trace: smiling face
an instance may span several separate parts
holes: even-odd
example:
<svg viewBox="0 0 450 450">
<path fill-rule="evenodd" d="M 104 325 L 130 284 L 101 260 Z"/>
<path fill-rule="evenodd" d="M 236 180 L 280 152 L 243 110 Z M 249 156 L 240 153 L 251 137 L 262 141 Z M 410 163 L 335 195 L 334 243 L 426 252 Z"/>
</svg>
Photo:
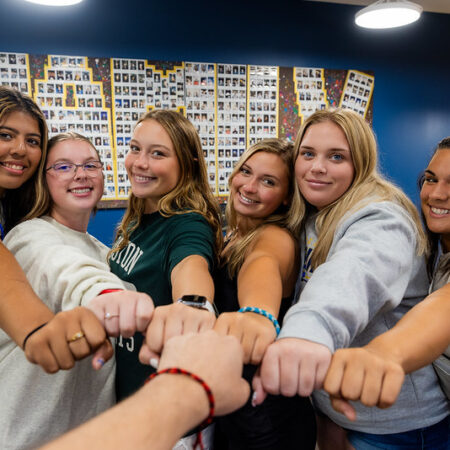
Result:
<svg viewBox="0 0 450 450">
<path fill-rule="evenodd" d="M 91 213 L 103 194 L 103 175 L 101 169 L 87 173 L 82 167 L 77 167 L 76 171 L 68 174 L 62 174 L 52 169 L 46 170 L 46 180 L 52 202 L 50 215 L 62 224 L 79 231 L 86 231 Z M 82 164 L 92 161 L 99 161 L 98 155 L 92 146 L 87 141 L 73 140 L 64 140 L 55 144 L 49 151 L 47 160 L 46 169 L 57 163 L 65 163 Z"/>
<path fill-rule="evenodd" d="M 450 251 L 450 149 L 441 149 L 436 152 L 430 162 L 425 172 L 425 180 L 420 194 L 422 210 L 428 227 L 434 233 L 441 234 L 441 239 L 446 251 Z"/>
<path fill-rule="evenodd" d="M 41 134 L 37 120 L 30 115 L 20 111 L 12 111 L 0 124 L 0 196 L 7 189 L 17 189 L 30 178 L 38 167 L 42 153 L 41 148 Z"/>
<path fill-rule="evenodd" d="M 353 180 L 355 172 L 349 145 L 345 135 L 339 126 L 330 121 L 326 121 L 309 126 L 305 133 L 301 142 L 298 156 L 295 163 L 295 172 L 297 184 L 302 195 L 308 202 L 319 210 L 329 205 L 342 196 L 349 188 Z"/>
<path fill-rule="evenodd" d="M 248 158 L 233 178 L 231 182 L 231 194 L 233 198 L 233 207 L 238 215 L 252 219 L 263 219 L 269 216 L 278 209 L 280 205 L 288 203 L 289 182 L 288 179 L 288 169 L 281 157 L 273 153 L 262 151 L 258 151 Z"/>
<path fill-rule="evenodd" d="M 135 129 L 130 144 L 130 149 L 125 160 L 125 166 L 131 183 L 133 195 L 139 198 L 145 199 L 146 206 L 145 213 L 150 213 L 158 210 L 158 204 L 160 199 L 176 187 L 180 178 L 180 165 L 172 142 L 167 132 L 156 120 L 150 119 L 146 119 L 138 124 Z"/>
</svg>

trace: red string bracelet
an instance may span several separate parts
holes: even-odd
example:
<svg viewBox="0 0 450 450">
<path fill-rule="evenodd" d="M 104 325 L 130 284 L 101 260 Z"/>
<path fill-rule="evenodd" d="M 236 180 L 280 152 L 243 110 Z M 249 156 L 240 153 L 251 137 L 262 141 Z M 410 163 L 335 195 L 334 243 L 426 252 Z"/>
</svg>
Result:
<svg viewBox="0 0 450 450">
<path fill-rule="evenodd" d="M 102 295 L 105 294 L 119 291 L 123 291 L 123 289 L 104 289 L 106 290 L 102 290 L 98 295 Z"/>
<path fill-rule="evenodd" d="M 214 410 L 215 406 L 214 397 L 210 388 L 203 379 L 192 373 L 183 369 L 179 368 L 167 368 L 160 371 L 156 372 L 152 374 L 147 378 L 146 383 L 150 381 L 159 375 L 164 374 L 180 374 L 188 376 L 200 384 L 206 392 L 209 404 L 209 415 L 199 426 L 200 429 L 204 428 L 212 423 L 214 415 Z M 196 440 L 193 446 L 194 450 L 198 444 L 202 450 L 203 450 L 204 446 L 202 440 L 201 431 L 202 430 L 198 431 Z"/>
</svg>

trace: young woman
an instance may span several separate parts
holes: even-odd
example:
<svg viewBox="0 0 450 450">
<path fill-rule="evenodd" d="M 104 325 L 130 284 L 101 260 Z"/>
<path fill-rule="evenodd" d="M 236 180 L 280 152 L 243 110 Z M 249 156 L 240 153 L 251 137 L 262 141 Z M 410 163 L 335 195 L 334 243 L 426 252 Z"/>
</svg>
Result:
<svg viewBox="0 0 450 450">
<path fill-rule="evenodd" d="M 94 298 L 105 290 L 124 289 L 123 283 L 110 272 L 106 260 L 108 249 L 86 232 L 90 216 L 103 192 L 102 164 L 97 152 L 88 139 L 73 132 L 69 132 L 50 139 L 44 170 L 38 173 L 36 185 L 36 203 L 23 222 L 12 229 L 5 238 L 5 244 L 14 255 L 24 271 L 34 290 L 54 313 L 87 304 L 93 299 L 98 303 L 106 300 Z M 3 419 L 0 435 L 1 447 L 14 448 L 35 447 L 96 415 L 114 404 L 114 364 L 109 362 L 101 372 L 93 372 L 89 361 L 80 361 L 72 371 L 63 371 L 51 376 L 42 372 L 41 368 L 30 364 L 21 349 L 4 332 L 0 332 L 0 372 L 5 387 L 0 404 L 0 413 Z M 54 346 L 79 348 L 89 353 L 91 336 L 101 324 L 94 317 L 81 329 L 75 324 L 65 330 L 59 343 L 55 338 Z M 139 308 L 146 311 L 147 320 L 140 329 L 145 330 L 154 307 L 147 295 L 134 293 L 127 294 L 127 304 L 133 303 L 132 311 Z M 112 311 L 110 321 L 119 321 L 116 311 Z M 62 368 L 69 368 L 62 362 Z"/>
<path fill-rule="evenodd" d="M 450 376 L 449 372 L 450 344 L 450 328 L 448 324 L 450 313 L 450 172 L 450 136 L 439 142 L 421 181 L 421 194 L 422 212 L 431 250 L 428 259 L 428 269 L 432 282 L 429 296 L 406 314 L 394 328 L 376 338 L 363 348 L 343 349 L 335 353 L 324 384 L 325 389 L 333 398 L 333 404 L 336 409 L 346 414 L 351 419 L 355 418 L 354 409 L 343 399 L 358 400 L 368 406 L 388 407 L 394 403 L 402 386 L 405 373 L 409 373 L 435 361 L 434 366 L 438 374 L 441 385 L 448 398 L 450 398 Z"/>
<path fill-rule="evenodd" d="M 306 220 L 302 237 L 302 253 L 303 267 L 299 284 L 298 302 L 288 311 L 278 340 L 267 349 L 261 371 L 262 386 L 270 393 L 309 395 L 313 390 L 321 387 L 333 352 L 339 348 L 365 345 L 373 338 L 393 327 L 406 311 L 426 295 L 428 286 L 423 256 L 426 241 L 417 212 L 405 195 L 377 173 L 377 158 L 375 137 L 368 124 L 358 115 L 346 110 L 318 111 L 306 120 L 297 138 L 295 172 L 300 195 L 294 197 L 294 202 L 305 202 Z M 356 404 L 357 420 L 352 422 L 332 409 L 328 396 L 321 390 L 313 394 L 314 403 L 318 411 L 348 430 L 348 439 L 357 448 L 364 448 L 364 441 L 374 442 L 373 446 L 396 445 L 397 439 L 410 439 L 415 443 L 416 435 L 407 434 L 411 430 L 429 428 L 432 448 L 445 448 L 448 425 L 449 405 L 437 382 L 433 368 L 429 366 L 408 376 L 396 404 L 388 410 L 377 410 Z"/>
<path fill-rule="evenodd" d="M 230 195 L 226 211 L 228 226 L 226 243 L 221 255 L 221 266 L 215 277 L 215 303 L 221 313 L 214 328 L 220 333 L 234 335 L 239 339 L 244 350 L 244 378 L 251 381 L 268 345 L 274 341 L 277 335 L 277 319 L 281 320 L 291 304 L 298 268 L 297 244 L 295 239 L 298 229 L 289 225 L 300 211 L 290 206 L 295 184 L 293 169 L 293 144 L 279 139 L 266 139 L 250 147 L 242 156 L 229 178 Z M 217 419 L 221 434 L 216 440 L 217 448 L 250 449 L 298 448 L 313 449 L 315 445 L 315 424 L 313 411 L 309 399 L 291 398 L 270 396 L 261 406 L 253 406 L 250 399 L 244 407 L 231 415 Z"/>
<path fill-rule="evenodd" d="M 27 214 L 34 203 L 34 184 L 37 168 L 42 169 L 46 151 L 47 137 L 47 128 L 44 115 L 33 101 L 28 97 L 15 90 L 4 86 L 0 86 L 0 230 L 1 240 L 12 227 Z M 42 323 L 51 319 L 53 314 L 40 300 L 32 290 L 19 266 L 13 257 L 0 241 L 0 273 L 2 289 L 2 300 L 0 304 L 0 325 L 20 346 L 29 331 Z"/>
<path fill-rule="evenodd" d="M 180 114 L 174 111 L 154 110 L 143 116 L 135 126 L 125 164 L 132 188 L 127 210 L 118 231 L 118 238 L 110 256 L 110 269 L 123 280 L 133 283 L 138 290 L 149 294 L 157 307 L 145 336 L 147 348 L 155 355 L 160 353 L 165 341 L 173 335 L 200 331 L 213 327 L 215 320 L 215 313 L 203 309 L 211 306 L 214 295 L 214 286 L 210 272 L 213 268 L 222 240 L 218 206 L 208 185 L 206 167 L 198 135 L 192 124 Z M 116 391 L 119 401 L 139 389 L 153 369 L 140 363 L 138 356 L 144 337 L 139 333 L 128 339 L 119 338 L 116 347 L 117 372 Z"/>
</svg>

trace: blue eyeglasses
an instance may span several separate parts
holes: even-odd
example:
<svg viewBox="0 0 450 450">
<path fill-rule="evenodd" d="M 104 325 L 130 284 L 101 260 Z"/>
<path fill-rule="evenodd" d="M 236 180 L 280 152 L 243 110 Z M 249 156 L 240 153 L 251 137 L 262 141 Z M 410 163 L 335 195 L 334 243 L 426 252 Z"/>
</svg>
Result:
<svg viewBox="0 0 450 450">
<path fill-rule="evenodd" d="M 81 167 L 87 176 L 91 178 L 97 177 L 104 165 L 99 161 L 89 161 L 82 164 L 78 164 L 67 162 L 63 162 L 54 164 L 47 168 L 46 171 L 53 169 L 57 175 L 61 176 L 68 177 L 74 176 L 78 168 Z"/>
</svg>

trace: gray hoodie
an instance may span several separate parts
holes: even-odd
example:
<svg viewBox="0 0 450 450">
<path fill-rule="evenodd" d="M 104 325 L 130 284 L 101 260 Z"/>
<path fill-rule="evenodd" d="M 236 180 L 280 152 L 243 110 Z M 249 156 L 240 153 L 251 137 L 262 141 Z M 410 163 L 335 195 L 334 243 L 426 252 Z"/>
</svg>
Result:
<svg viewBox="0 0 450 450">
<path fill-rule="evenodd" d="M 297 285 L 297 303 L 291 307 L 285 317 L 279 338 L 295 337 L 323 344 L 333 352 L 340 348 L 362 346 L 394 326 L 407 311 L 427 295 L 428 283 L 424 259 L 416 254 L 416 233 L 414 225 L 404 208 L 391 202 L 372 202 L 354 213 L 345 217 L 338 226 L 326 260 L 309 277 L 307 268 L 303 272 Z M 428 366 L 407 376 L 397 401 L 392 407 L 384 410 L 366 407 L 359 403 L 354 403 L 358 419 L 353 423 L 332 408 L 327 394 L 323 391 L 317 391 L 312 395 L 315 406 L 339 425 L 349 429 L 376 434 L 396 433 L 424 427 L 437 423 L 450 413 L 448 401 L 439 386 L 433 368 Z M 301 252 L 304 263 L 307 259 L 317 238 L 314 225 L 315 220 L 310 218 L 301 237 Z"/>
</svg>

